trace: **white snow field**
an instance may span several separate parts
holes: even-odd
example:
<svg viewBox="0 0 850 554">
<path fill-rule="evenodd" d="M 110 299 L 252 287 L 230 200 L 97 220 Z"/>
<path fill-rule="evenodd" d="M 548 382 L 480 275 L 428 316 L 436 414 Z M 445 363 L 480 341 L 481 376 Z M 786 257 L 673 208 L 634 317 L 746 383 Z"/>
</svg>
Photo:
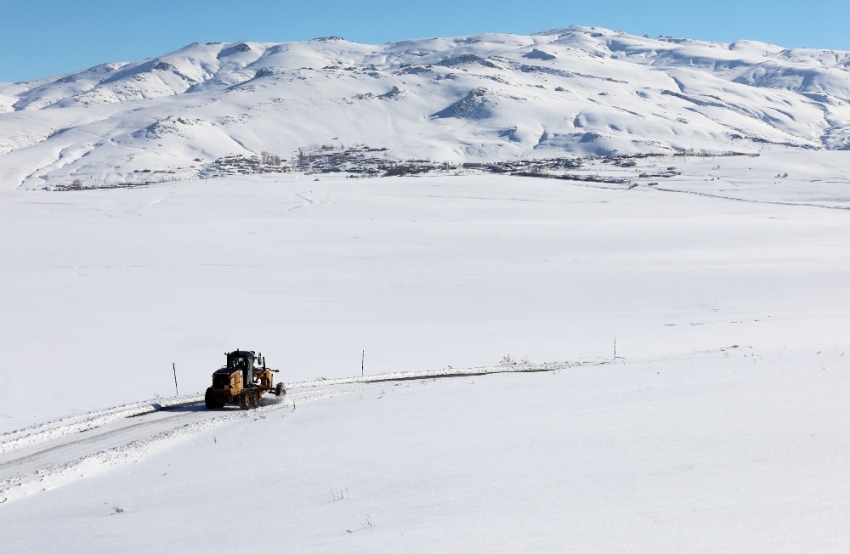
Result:
<svg viewBox="0 0 850 554">
<path fill-rule="evenodd" d="M 0 264 L 0 349 L 17 364 L 3 365 L 3 377 L 10 394 L 0 407 L 0 431 L 17 429 L 67 415 L 174 394 L 173 362 L 182 393 L 202 392 L 226 352 L 240 347 L 261 351 L 287 382 L 358 375 L 363 349 L 367 374 L 493 365 L 506 355 L 539 363 L 610 358 L 617 338 L 619 355 L 627 357 L 683 353 L 738 344 L 772 349 L 844 344 L 850 307 L 848 268 L 850 225 L 847 208 L 849 153 L 788 151 L 752 157 L 682 160 L 648 158 L 632 169 L 587 166 L 586 173 L 648 172 L 675 162 L 683 174 L 654 185 L 595 185 L 558 180 L 483 175 L 353 179 L 291 175 L 220 178 L 131 189 L 54 192 L 15 190 L 0 193 Z"/>
<path fill-rule="evenodd" d="M 808 148 L 844 149 L 850 145 L 850 52 L 792 49 L 745 40 L 729 44 L 669 38 L 650 39 L 598 28 L 570 27 L 532 35 L 490 34 L 366 45 L 331 36 L 301 43 L 195 43 L 175 52 L 139 62 L 108 63 L 74 73 L 29 82 L 0 84 L 0 154 L 0 180 L 5 188 L 67 185 L 76 179 L 89 186 L 183 179 L 205 173 L 212 161 L 227 155 L 255 156 L 265 151 L 287 158 L 306 145 L 363 145 L 386 149 L 388 159 L 427 158 L 441 162 L 514 159 L 519 157 L 698 150 L 711 152 L 754 151 L 759 144 L 776 143 Z"/>
<path fill-rule="evenodd" d="M 332 37 L 301 43 L 196 44 L 153 60 L 105 65 L 60 77 L 0 86 L 0 379 L 0 553 L 123 552 L 845 552 L 850 536 L 850 434 L 850 150 L 850 54 L 789 49 L 745 41 L 728 44 L 637 37 L 601 29 L 573 27 L 530 36 L 490 35 L 363 46 Z M 365 145 L 387 159 L 456 163 L 581 156 L 582 166 L 564 170 L 571 177 L 498 175 L 460 164 L 418 176 L 359 179 L 294 171 L 214 177 L 217 158 L 272 153 L 290 161 L 298 149 Z M 200 397 L 227 350 L 260 350 L 289 390 L 252 411 L 204 409 Z M 57 191 L 77 179 L 84 190 Z"/>
<path fill-rule="evenodd" d="M 741 348 L 715 352 L 563 369 L 558 372 L 383 383 L 344 390 L 341 396 L 293 406 L 291 400 L 250 412 L 234 412 L 236 420 L 152 445 L 145 451 L 111 452 L 30 484 L 26 494 L 13 488 L 0 512 L 4 552 L 400 552 L 843 552 L 850 537 L 847 421 L 850 381 L 844 350 L 760 354 L 756 349 Z"/>
<path fill-rule="evenodd" d="M 850 320 L 849 153 L 766 148 L 759 157 L 642 159 L 630 169 L 592 161 L 582 171 L 614 176 L 676 166 L 681 175 L 623 185 L 490 175 L 349 179 L 294 174 L 224 178 L 123 189 L 54 192 L 15 190 L 0 192 L 2 283 L 3 416 L 0 440 L 0 552 L 206 552 L 225 547 L 237 551 L 640 551 L 842 551 L 849 535 L 846 422 L 850 413 L 850 369 L 845 351 Z M 156 411 L 157 406 L 197 401 L 224 352 L 238 347 L 260 349 L 291 385 L 289 395 L 256 411 L 205 411 L 197 403 Z M 548 372 L 433 378 L 461 367 L 492 366 L 506 355 L 531 361 L 501 368 Z M 364 348 L 367 374 L 418 371 L 430 379 L 378 382 L 354 380 Z M 172 395 L 171 362 L 177 363 L 182 398 L 144 402 L 139 399 Z"/>
</svg>

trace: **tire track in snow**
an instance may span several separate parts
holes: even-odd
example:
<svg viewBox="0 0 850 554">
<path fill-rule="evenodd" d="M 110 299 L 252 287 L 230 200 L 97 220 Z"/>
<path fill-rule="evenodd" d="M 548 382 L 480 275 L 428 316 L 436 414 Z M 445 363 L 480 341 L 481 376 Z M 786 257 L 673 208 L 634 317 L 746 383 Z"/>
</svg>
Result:
<svg viewBox="0 0 850 554">
<path fill-rule="evenodd" d="M 137 459 L 145 455 L 150 448 L 177 438 L 196 434 L 218 425 L 253 418 L 294 405 L 286 399 L 248 411 L 232 409 L 210 411 L 204 410 L 186 413 L 203 414 L 201 418 L 186 423 L 184 415 L 172 415 L 150 422 L 134 422 L 103 433 L 91 438 L 84 436 L 76 440 L 12 460 L 4 460 L 0 456 L 0 497 L 12 500 L 22 497 L 40 487 L 39 483 L 47 478 L 56 478 L 63 481 L 73 478 L 70 472 L 83 466 L 101 467 L 107 465 L 113 465 Z M 321 391 L 295 396 L 292 400 L 298 405 L 364 391 L 366 387 L 327 391 Z M 147 430 L 154 427 L 155 434 L 133 438 L 132 430 Z M 117 444 L 111 443 L 109 439 L 125 433 L 129 435 Z"/>
<path fill-rule="evenodd" d="M 11 452 L 78 433 L 90 431 L 124 418 L 129 418 L 201 404 L 204 396 L 199 393 L 171 398 L 140 402 L 106 409 L 79 416 L 73 416 L 10 432 L 0 435 L 0 457 Z M 553 371 L 593 362 L 581 362 L 573 363 L 565 362 L 539 365 L 523 364 L 462 369 L 450 368 L 446 369 L 405 372 L 397 372 L 366 376 L 287 383 L 286 388 L 290 392 L 286 398 L 293 398 L 293 390 L 352 384 L 363 384 L 394 381 L 486 375 L 490 374 Z"/>
<path fill-rule="evenodd" d="M 200 393 L 176 397 L 169 399 L 158 399 L 154 401 L 146 401 L 109 408 L 77 416 L 72 416 L 31 427 L 9 432 L 0 435 L 0 456 L 16 450 L 69 435 L 90 430 L 120 419 L 147 412 L 158 410 L 169 409 L 176 406 L 201 401 L 203 397 Z"/>
<path fill-rule="evenodd" d="M 46 478 L 71 479 L 70 472 L 85 465 L 112 465 L 136 459 L 146 454 L 152 446 L 181 437 L 196 434 L 214 426 L 260 416 L 266 413 L 298 405 L 364 391 L 374 383 L 490 375 L 494 374 L 550 372 L 586 364 L 599 365 L 608 361 L 540 364 L 518 364 L 473 368 L 398 372 L 349 378 L 321 379 L 287 384 L 288 394 L 282 399 L 253 410 L 245 411 L 233 409 L 207 410 L 199 407 L 203 404 L 202 394 L 188 395 L 159 402 L 141 402 L 59 420 L 5 434 L 0 439 L 0 496 L 13 499 L 22 497 Z M 139 422 L 136 418 L 149 416 L 153 419 Z M 92 435 L 78 436 L 94 430 Z M 366 385 L 359 387 L 349 387 L 345 385 Z"/>
<path fill-rule="evenodd" d="M 541 364 L 518 364 L 459 369 L 452 368 L 433 370 L 398 372 L 347 378 L 327 379 L 290 383 L 286 384 L 287 390 L 303 388 L 309 388 L 330 385 L 335 385 L 359 383 L 372 383 L 394 381 L 400 381 L 487 375 L 505 373 L 532 373 L 556 371 L 582 365 L 605 363 L 597 361 L 584 361 L 580 362 L 561 362 Z"/>
<path fill-rule="evenodd" d="M 438 370 L 398 372 L 349 378 L 321 379 L 287 384 L 288 395 L 256 409 L 246 411 L 234 409 L 205 410 L 201 394 L 183 396 L 156 403 L 142 402 L 63 419 L 1 435 L 0 439 L 6 438 L 6 450 L 0 451 L 0 504 L 23 497 L 50 484 L 51 488 L 82 477 L 82 472 L 96 472 L 112 466 L 141 458 L 153 447 L 165 445 L 168 441 L 195 434 L 219 425 L 262 416 L 267 413 L 303 404 L 361 392 L 372 389 L 369 385 L 378 383 L 515 373 L 532 373 L 551 372 L 582 366 L 600 366 L 614 363 L 613 359 L 595 359 L 582 361 L 541 364 L 517 364 L 461 369 L 450 368 Z M 718 354 L 738 347 L 732 346 L 686 354 L 649 357 L 645 361 Z M 34 452 L 30 450 L 50 441 L 67 439 L 59 445 L 44 444 L 44 448 Z M 94 435 L 69 436 L 99 429 Z M 137 417 L 151 417 L 150 421 L 138 421 Z"/>
<path fill-rule="evenodd" d="M 703 192 L 664 188 L 655 186 L 649 188 L 656 191 L 686 194 L 709 198 L 749 203 L 774 205 L 794 207 L 806 207 L 845 211 L 850 210 L 849 206 L 835 206 L 802 202 L 795 202 L 775 200 L 761 200 L 755 199 L 739 198 Z"/>
</svg>

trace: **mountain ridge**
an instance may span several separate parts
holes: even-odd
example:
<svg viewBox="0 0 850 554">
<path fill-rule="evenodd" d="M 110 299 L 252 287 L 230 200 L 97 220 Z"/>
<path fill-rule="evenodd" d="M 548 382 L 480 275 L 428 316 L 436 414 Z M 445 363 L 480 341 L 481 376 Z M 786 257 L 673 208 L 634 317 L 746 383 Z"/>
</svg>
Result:
<svg viewBox="0 0 850 554">
<path fill-rule="evenodd" d="M 595 27 L 572 26 L 528 35 L 494 34 L 411 40 L 376 45 L 358 44 L 334 36 L 289 43 L 254 42 L 194 43 L 167 54 L 134 62 L 106 63 L 59 76 L 19 83 L 0 83 L 0 181 L 5 188 L 38 188 L 78 181 L 105 184 L 131 183 L 139 172 L 158 173 L 167 181 L 196 178 L 217 159 L 230 155 L 259 156 L 264 150 L 290 159 L 303 146 L 359 144 L 386 149 L 387 159 L 426 158 L 441 162 L 492 161 L 540 157 L 681 152 L 754 152 L 767 143 L 807 149 L 850 149 L 850 52 L 785 48 L 756 41 L 718 43 L 668 37 L 653 39 Z"/>
</svg>

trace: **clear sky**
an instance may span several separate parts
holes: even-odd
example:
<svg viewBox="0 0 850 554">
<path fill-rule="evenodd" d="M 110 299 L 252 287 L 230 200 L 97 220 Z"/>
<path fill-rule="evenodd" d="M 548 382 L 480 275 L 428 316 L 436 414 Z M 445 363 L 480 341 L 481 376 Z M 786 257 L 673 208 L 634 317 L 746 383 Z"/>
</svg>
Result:
<svg viewBox="0 0 850 554">
<path fill-rule="evenodd" d="M 0 0 L 0 81 L 20 81 L 82 69 L 103 62 L 136 60 L 172 51 L 192 42 L 247 40 L 278 42 L 304 40 L 319 36 L 340 35 L 351 41 L 378 43 L 404 39 L 495 32 L 529 33 L 576 24 L 603 27 L 638 34 L 663 35 L 729 42 L 743 38 L 766 41 L 785 46 L 850 50 L 850 0 L 706 0 L 702 1 L 564 0 L 511 1 L 507 0 L 431 0 L 427 2 L 334 0 L 315 1 L 233 0 Z"/>
</svg>

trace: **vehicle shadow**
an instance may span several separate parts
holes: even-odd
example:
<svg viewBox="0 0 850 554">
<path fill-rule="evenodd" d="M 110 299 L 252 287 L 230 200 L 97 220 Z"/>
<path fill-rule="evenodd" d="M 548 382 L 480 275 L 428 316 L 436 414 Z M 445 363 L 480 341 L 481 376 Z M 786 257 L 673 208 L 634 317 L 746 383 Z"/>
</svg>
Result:
<svg viewBox="0 0 850 554">
<path fill-rule="evenodd" d="M 203 402 L 195 404 L 170 407 L 161 407 L 156 410 L 159 411 L 164 411 L 180 413 L 187 412 L 195 412 L 206 411 L 207 409 Z"/>
</svg>

